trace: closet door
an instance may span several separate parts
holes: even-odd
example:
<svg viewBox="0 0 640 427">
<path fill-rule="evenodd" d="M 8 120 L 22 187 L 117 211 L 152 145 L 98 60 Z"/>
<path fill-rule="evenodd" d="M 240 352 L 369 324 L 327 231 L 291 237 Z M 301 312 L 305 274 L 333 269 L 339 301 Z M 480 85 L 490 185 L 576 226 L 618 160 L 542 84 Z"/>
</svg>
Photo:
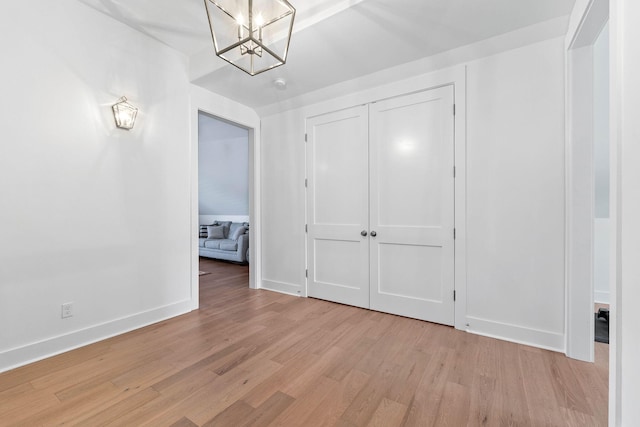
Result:
<svg viewBox="0 0 640 427">
<path fill-rule="evenodd" d="M 370 241 L 371 309 L 450 325 L 454 324 L 454 175 L 454 131 L 453 86 L 440 88 L 378 102 L 371 105 L 370 126 Z"/>
<path fill-rule="evenodd" d="M 368 109 L 366 105 L 307 119 L 307 167 L 308 267 L 308 296 L 361 307 L 369 308 L 369 300 L 368 183 Z"/>
</svg>

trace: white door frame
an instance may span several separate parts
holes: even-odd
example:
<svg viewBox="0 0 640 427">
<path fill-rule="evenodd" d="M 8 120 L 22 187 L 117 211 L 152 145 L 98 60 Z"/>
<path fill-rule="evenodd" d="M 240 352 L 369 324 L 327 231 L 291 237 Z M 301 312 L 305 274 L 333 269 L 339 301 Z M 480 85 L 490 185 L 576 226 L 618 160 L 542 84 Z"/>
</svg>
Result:
<svg viewBox="0 0 640 427">
<path fill-rule="evenodd" d="M 466 241 L 467 232 L 466 219 L 466 116 L 466 65 L 460 65 L 453 67 L 407 79 L 360 92 L 333 101 L 321 103 L 306 108 L 306 117 L 314 116 L 380 100 L 450 85 L 454 86 L 454 100 L 456 108 L 454 136 L 456 177 L 455 182 L 455 222 L 456 232 L 454 261 L 455 265 L 455 273 L 454 284 L 456 293 L 455 310 L 455 329 L 467 330 L 467 294 Z M 308 223 L 307 201 L 305 199 L 305 223 Z M 308 293 L 308 278 L 305 283 L 305 297 Z M 308 244 L 308 237 L 305 233 L 305 249 Z"/>
<path fill-rule="evenodd" d="M 191 249 L 191 292 L 192 310 L 199 309 L 199 254 L 198 243 L 199 221 L 198 187 L 198 114 L 202 112 L 225 121 L 233 123 L 249 130 L 249 201 L 250 239 L 249 288 L 256 289 L 261 287 L 261 276 L 260 201 L 261 197 L 260 176 L 260 118 L 253 110 L 222 97 L 192 85 L 189 116 L 191 133 L 190 142 L 191 155 L 190 182 L 191 193 L 190 202 L 191 223 L 190 227 Z"/>
<path fill-rule="evenodd" d="M 565 265 L 566 299 L 565 327 L 566 333 L 566 353 L 568 357 L 592 362 L 594 358 L 593 235 L 594 207 L 593 125 L 593 45 L 609 18 L 609 0 L 579 0 L 574 8 L 565 42 L 566 56 L 566 118 L 567 122 L 565 139 L 566 165 L 566 189 Z"/>
</svg>

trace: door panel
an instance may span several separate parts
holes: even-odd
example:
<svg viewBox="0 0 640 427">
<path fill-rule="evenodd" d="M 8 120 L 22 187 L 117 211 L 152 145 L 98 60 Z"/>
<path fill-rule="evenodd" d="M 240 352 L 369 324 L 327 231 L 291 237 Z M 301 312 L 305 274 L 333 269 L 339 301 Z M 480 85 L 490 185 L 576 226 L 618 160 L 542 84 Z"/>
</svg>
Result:
<svg viewBox="0 0 640 427">
<path fill-rule="evenodd" d="M 370 225 L 376 236 L 370 238 L 370 278 L 371 282 L 370 307 L 376 310 L 452 325 L 454 321 L 454 243 L 453 239 L 454 215 L 454 145 L 453 88 L 449 86 L 374 103 L 371 107 L 370 120 Z"/>
<path fill-rule="evenodd" d="M 361 262 L 360 252 L 362 241 L 346 241 L 315 239 L 315 263 L 314 276 L 317 283 L 353 289 L 358 289 L 362 288 L 361 283 L 362 279 L 360 269 L 356 268 Z"/>
<path fill-rule="evenodd" d="M 429 286 L 430 283 L 442 281 L 442 261 L 440 248 L 419 245 L 391 244 L 379 244 L 378 253 L 378 264 L 379 286 L 378 292 L 382 295 L 402 297 L 437 302 L 442 302 L 441 288 Z"/>
<path fill-rule="evenodd" d="M 361 231 L 368 230 L 368 109 L 366 105 L 307 119 L 307 152 L 308 248 L 308 296 L 369 308 L 369 250 L 368 237 L 361 236 Z"/>
<path fill-rule="evenodd" d="M 401 225 L 406 226 L 427 226 L 441 223 L 441 211 L 439 203 L 433 203 L 441 199 L 443 165 L 440 158 L 444 155 L 440 134 L 441 106 L 436 101 L 394 108 L 393 105 L 403 100 L 393 100 L 374 105 L 377 123 L 373 125 L 378 133 L 375 137 L 378 142 L 376 149 L 375 167 L 379 173 L 376 190 L 379 202 L 376 206 L 379 224 L 383 226 Z"/>
</svg>

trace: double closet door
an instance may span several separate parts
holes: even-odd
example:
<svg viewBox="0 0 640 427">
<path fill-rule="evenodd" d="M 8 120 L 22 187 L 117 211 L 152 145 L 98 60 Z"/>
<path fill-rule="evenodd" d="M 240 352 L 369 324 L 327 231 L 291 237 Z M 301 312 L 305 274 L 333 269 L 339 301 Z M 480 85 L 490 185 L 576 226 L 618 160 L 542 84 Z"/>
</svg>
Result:
<svg viewBox="0 0 640 427">
<path fill-rule="evenodd" d="M 453 86 L 439 88 L 355 107 L 307 119 L 308 296 L 449 325 L 454 324 L 454 125 Z"/>
</svg>

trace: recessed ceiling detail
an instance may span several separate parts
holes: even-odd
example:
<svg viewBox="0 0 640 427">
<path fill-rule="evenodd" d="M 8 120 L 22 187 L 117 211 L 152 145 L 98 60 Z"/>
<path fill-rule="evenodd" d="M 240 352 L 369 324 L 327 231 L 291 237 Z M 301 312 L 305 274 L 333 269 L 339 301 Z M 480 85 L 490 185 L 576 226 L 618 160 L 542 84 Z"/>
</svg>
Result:
<svg viewBox="0 0 640 427">
<path fill-rule="evenodd" d="M 291 0 L 296 8 L 295 22 L 285 67 L 278 68 L 278 76 L 287 80 L 287 91 L 273 90 L 274 75 L 264 73 L 252 77 L 240 72 L 212 53 L 212 37 L 203 0 L 78 0 L 183 53 L 188 57 L 190 79 L 192 83 L 258 110 L 311 94 L 350 81 L 477 43 L 536 25 L 557 26 L 555 21 L 565 21 L 576 0 L 392 0 Z M 560 36 L 561 30 L 554 30 L 547 38 Z"/>
</svg>

